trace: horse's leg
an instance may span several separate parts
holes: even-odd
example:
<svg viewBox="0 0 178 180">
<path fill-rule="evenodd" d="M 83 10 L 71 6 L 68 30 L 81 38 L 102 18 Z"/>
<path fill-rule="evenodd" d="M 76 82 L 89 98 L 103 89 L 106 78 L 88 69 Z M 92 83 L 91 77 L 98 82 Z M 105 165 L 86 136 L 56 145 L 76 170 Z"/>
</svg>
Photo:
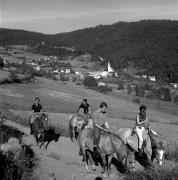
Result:
<svg viewBox="0 0 178 180">
<path fill-rule="evenodd" d="M 107 164 L 106 163 L 106 159 L 105 154 L 101 153 L 100 155 L 102 160 L 103 165 L 102 172 L 104 175 L 106 172 L 106 168 Z"/>
<path fill-rule="evenodd" d="M 45 143 L 43 142 L 42 142 L 39 146 L 40 149 L 43 145 Z"/>
<path fill-rule="evenodd" d="M 107 166 L 108 170 L 108 176 L 112 175 L 111 174 L 111 165 L 112 157 L 114 156 L 110 155 L 109 154 L 107 161 L 108 165 L 107 163 L 108 168 Z"/>
<path fill-rule="evenodd" d="M 45 148 L 46 146 L 46 150 L 50 142 L 49 140 L 46 144 Z"/>
<path fill-rule="evenodd" d="M 93 152 L 92 151 L 88 151 L 88 156 L 90 163 L 92 166 L 92 171 L 96 171 L 95 163 L 93 159 L 92 154 Z"/>
</svg>

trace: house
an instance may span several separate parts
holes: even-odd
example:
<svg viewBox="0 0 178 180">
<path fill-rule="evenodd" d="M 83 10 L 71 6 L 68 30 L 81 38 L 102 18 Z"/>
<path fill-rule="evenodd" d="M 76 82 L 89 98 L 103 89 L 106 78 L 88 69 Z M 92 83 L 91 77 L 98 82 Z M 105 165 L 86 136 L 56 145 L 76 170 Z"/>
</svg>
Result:
<svg viewBox="0 0 178 180">
<path fill-rule="evenodd" d="M 102 82 L 98 82 L 98 86 L 106 86 L 106 84 Z"/>
<path fill-rule="evenodd" d="M 178 88 L 178 83 L 170 83 L 170 86 L 176 89 Z"/>
<path fill-rule="evenodd" d="M 148 77 L 150 81 L 154 81 L 155 83 L 156 79 L 155 76 L 150 76 Z"/>
</svg>

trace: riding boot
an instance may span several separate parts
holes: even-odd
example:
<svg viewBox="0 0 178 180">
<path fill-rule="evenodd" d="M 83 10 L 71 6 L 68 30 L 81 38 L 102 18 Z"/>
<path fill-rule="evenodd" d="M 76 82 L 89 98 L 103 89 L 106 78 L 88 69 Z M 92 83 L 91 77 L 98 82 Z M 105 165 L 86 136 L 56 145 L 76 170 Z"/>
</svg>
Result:
<svg viewBox="0 0 178 180">
<path fill-rule="evenodd" d="M 94 157 L 97 157 L 99 152 L 98 153 L 98 148 L 99 147 L 95 146 L 94 145 L 93 150 Z"/>
<path fill-rule="evenodd" d="M 143 148 L 138 148 L 138 152 L 139 156 L 143 156 Z"/>
</svg>

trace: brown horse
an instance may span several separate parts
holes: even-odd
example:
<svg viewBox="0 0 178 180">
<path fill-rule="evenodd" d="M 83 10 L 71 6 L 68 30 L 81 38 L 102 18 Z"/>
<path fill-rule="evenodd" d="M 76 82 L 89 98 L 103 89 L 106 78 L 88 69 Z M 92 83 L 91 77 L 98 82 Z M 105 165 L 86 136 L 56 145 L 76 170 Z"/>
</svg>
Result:
<svg viewBox="0 0 178 180">
<path fill-rule="evenodd" d="M 78 114 L 74 114 L 74 115 L 69 116 L 69 127 L 68 125 L 69 131 L 69 136 L 70 134 L 71 141 L 76 143 L 79 133 L 84 125 L 86 124 L 85 121 L 86 117 L 82 115 Z"/>
<path fill-rule="evenodd" d="M 43 113 L 41 114 L 37 114 L 36 120 L 33 122 L 31 122 L 31 118 L 33 117 L 30 116 L 29 120 L 31 132 L 32 136 L 33 134 L 35 138 L 36 140 L 38 146 L 40 134 L 41 136 L 42 134 L 47 127 L 48 123 L 48 115 L 47 113 Z"/>
<path fill-rule="evenodd" d="M 165 150 L 165 144 L 163 140 L 159 137 L 157 133 L 151 130 L 148 130 L 147 133 L 148 133 L 146 137 L 147 137 L 144 149 L 146 156 L 147 154 L 148 165 L 151 165 L 151 162 L 156 158 L 159 165 L 161 166 L 163 161 L 163 157 Z M 131 128 L 121 128 L 120 130 L 119 128 L 118 134 L 126 144 L 128 144 L 134 151 L 138 152 L 138 148 L 137 150 L 138 144 L 138 140 L 137 136 L 132 134 L 133 129 Z"/>
<path fill-rule="evenodd" d="M 117 156 L 118 161 L 127 169 L 129 168 L 129 170 L 133 169 L 134 171 L 134 160 L 130 150 L 129 149 L 121 139 L 118 135 L 108 132 L 104 130 L 100 130 L 99 137 L 99 145 L 98 143 L 99 149 L 99 153 L 101 157 L 103 166 L 103 171 L 102 171 L 104 176 L 110 176 L 111 172 L 111 161 L 114 154 L 118 155 Z M 87 137 L 85 136 L 89 134 L 84 131 L 88 131 L 88 129 L 83 129 L 79 135 L 78 141 L 82 152 L 83 158 L 86 164 L 86 168 L 88 168 L 88 166 L 86 162 L 86 143 Z M 93 142 L 92 139 L 92 135 L 91 138 L 91 142 Z"/>
</svg>

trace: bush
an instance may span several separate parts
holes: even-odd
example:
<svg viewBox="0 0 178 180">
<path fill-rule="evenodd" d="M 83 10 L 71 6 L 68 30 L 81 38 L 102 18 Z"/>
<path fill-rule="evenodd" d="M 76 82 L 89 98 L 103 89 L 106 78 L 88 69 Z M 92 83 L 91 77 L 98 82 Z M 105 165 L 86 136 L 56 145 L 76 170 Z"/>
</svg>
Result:
<svg viewBox="0 0 178 180">
<path fill-rule="evenodd" d="M 133 102 L 137 104 L 140 104 L 141 102 L 142 101 L 138 98 L 133 98 Z"/>
<path fill-rule="evenodd" d="M 131 84 L 127 84 L 127 94 L 130 95 L 131 95 L 132 91 L 132 89 Z"/>
<path fill-rule="evenodd" d="M 69 77 L 65 77 L 65 75 L 64 74 L 60 74 L 60 80 L 63 81 L 69 81 Z"/>
<path fill-rule="evenodd" d="M 154 93 L 150 91 L 148 91 L 145 93 L 145 97 L 149 99 L 155 99 L 155 97 L 156 97 Z"/>
<path fill-rule="evenodd" d="M 77 79 L 76 76 L 73 76 L 72 78 L 72 82 L 76 82 Z"/>
<path fill-rule="evenodd" d="M 157 99 L 161 99 L 167 101 L 171 101 L 171 98 L 170 89 L 165 87 L 162 87 L 158 89 L 156 93 L 156 95 Z"/>
<path fill-rule="evenodd" d="M 18 75 L 13 71 L 11 71 L 9 77 L 11 82 L 13 82 L 20 83 L 21 81 L 18 77 Z"/>
<path fill-rule="evenodd" d="M 178 104 L 178 96 L 177 94 L 174 98 L 174 104 Z"/>
<path fill-rule="evenodd" d="M 105 93 L 112 92 L 112 89 L 107 86 L 98 86 L 97 89 L 97 91 L 102 92 L 100 93 Z"/>
<path fill-rule="evenodd" d="M 4 62 L 1 56 L 0 59 L 0 69 L 3 69 L 4 65 Z"/>
<path fill-rule="evenodd" d="M 142 85 L 138 85 L 138 83 L 135 87 L 136 96 L 143 97 L 144 97 L 145 91 L 143 86 Z"/>
<path fill-rule="evenodd" d="M 82 68 L 87 69 L 88 69 L 88 66 L 87 65 L 83 65 Z"/>
<path fill-rule="evenodd" d="M 90 76 L 86 76 L 83 81 L 83 85 L 85 86 L 92 87 L 97 87 L 97 81 L 94 77 Z"/>
<path fill-rule="evenodd" d="M 118 90 L 124 90 L 124 82 L 123 81 L 119 81 L 118 84 Z"/>
</svg>

